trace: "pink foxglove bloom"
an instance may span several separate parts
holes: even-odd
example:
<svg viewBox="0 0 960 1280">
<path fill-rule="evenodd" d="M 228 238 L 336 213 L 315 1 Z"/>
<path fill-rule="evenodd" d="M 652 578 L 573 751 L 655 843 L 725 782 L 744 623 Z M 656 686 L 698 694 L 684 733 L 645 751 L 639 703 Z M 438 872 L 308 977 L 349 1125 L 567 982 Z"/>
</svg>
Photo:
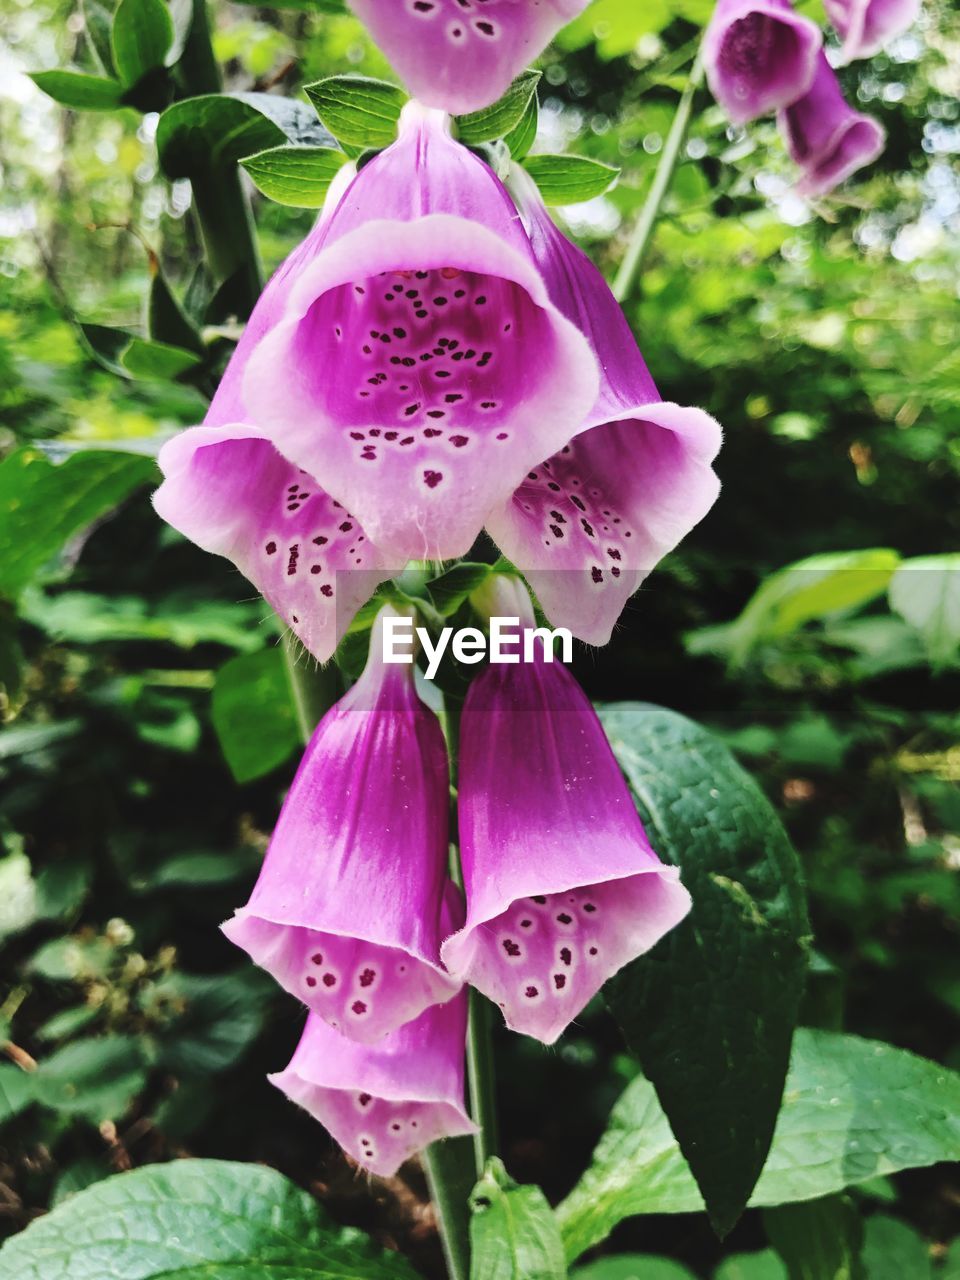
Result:
<svg viewBox="0 0 960 1280">
<path fill-rule="evenodd" d="M 585 8 L 589 0 L 350 0 L 351 5 L 414 95 L 426 104 L 458 115 L 491 105 L 505 92 L 513 78 L 538 57 L 557 31 Z"/>
<path fill-rule="evenodd" d="M 873 56 L 912 25 L 919 12 L 919 0 L 824 0 L 827 17 L 842 39 L 841 58 L 844 63 Z"/>
<path fill-rule="evenodd" d="M 372 1047 L 347 1041 L 313 1013 L 308 1018 L 305 1030 L 288 1068 L 268 1079 L 324 1126 L 351 1157 L 371 1173 L 391 1177 L 403 1162 L 435 1140 L 476 1132 L 464 1108 L 464 1052 L 467 1009 L 466 991 L 446 1004 L 432 1007 Z"/>
<path fill-rule="evenodd" d="M 223 926 L 226 935 L 331 1026 L 354 1040 L 371 1044 L 431 1006 L 450 999 L 460 986 L 439 964 L 439 944 L 448 929 L 441 924 L 444 894 L 448 891 L 448 768 L 445 744 L 438 720 L 416 694 L 412 666 L 383 663 L 381 630 L 387 607 L 373 629 L 369 661 L 359 681 L 324 717 L 313 736 L 283 806 L 260 875 L 248 904 Z"/>
<path fill-rule="evenodd" d="M 711 91 L 732 122 L 743 124 L 793 103 L 811 87 L 822 39 L 819 27 L 812 21 L 795 13 L 789 0 L 719 0 L 704 36 L 704 63 Z"/>
<path fill-rule="evenodd" d="M 244 372 L 243 398 L 256 423 L 286 458 L 322 480 L 324 488 L 358 519 L 366 535 L 390 560 L 458 557 L 468 551 L 493 505 L 505 501 L 532 466 L 561 447 L 576 432 L 597 394 L 597 364 L 581 332 L 553 306 L 513 202 L 491 169 L 451 137 L 445 116 L 409 102 L 401 117 L 398 140 L 363 168 L 324 226 L 322 242 L 298 264 L 285 300 L 284 317 L 254 349 Z"/>
<path fill-rule="evenodd" d="M 559 660 L 546 662 L 541 648 L 538 662 L 491 665 L 471 684 L 464 708 L 460 733 L 459 824 L 467 907 L 465 928 L 446 940 L 440 952 L 449 969 L 499 1004 L 509 1027 L 551 1044 L 610 976 L 629 961 L 649 949 L 687 914 L 691 902 L 675 867 L 662 865 L 650 846 L 624 780 L 591 703 Z"/>
<path fill-rule="evenodd" d="M 712 464 L 721 443 L 721 427 L 702 410 L 662 401 L 619 305 L 596 266 L 553 224 L 530 178 L 518 173 L 515 187 L 535 254 L 555 305 L 584 333 L 602 366 L 600 394 L 576 436 L 531 469 L 508 501 L 491 513 L 486 526 L 501 549 L 524 573 L 548 618 L 590 644 L 605 645 L 624 605 L 650 571 L 708 513 L 720 489 Z"/>
<path fill-rule="evenodd" d="M 273 276 L 259 300 L 208 410 L 204 425 L 181 432 L 163 447 L 158 460 L 165 479 L 153 499 L 160 516 L 205 550 L 230 558 L 319 661 L 328 660 L 357 609 L 391 573 L 356 519 L 312 477 L 288 461 L 258 429 L 243 400 L 240 384 L 250 355 L 283 314 L 284 303 L 299 270 L 313 257 L 323 238 L 326 223 L 352 173 L 345 168 L 333 185 L 324 212 L 313 231 Z"/>
<path fill-rule="evenodd" d="M 801 196 L 824 196 L 854 172 L 871 163 L 882 153 L 885 140 L 884 130 L 876 120 L 855 110 L 845 101 L 840 84 L 822 53 L 811 92 L 779 114 L 778 121 L 791 157 L 803 171 L 795 189 Z"/>
</svg>

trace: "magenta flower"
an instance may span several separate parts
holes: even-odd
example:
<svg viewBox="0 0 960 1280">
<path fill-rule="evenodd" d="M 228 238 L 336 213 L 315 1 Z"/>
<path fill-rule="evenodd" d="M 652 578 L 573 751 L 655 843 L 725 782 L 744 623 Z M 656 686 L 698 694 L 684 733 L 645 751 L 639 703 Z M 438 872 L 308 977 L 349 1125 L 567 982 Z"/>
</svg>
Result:
<svg viewBox="0 0 960 1280">
<path fill-rule="evenodd" d="M 551 1044 L 605 982 L 628 961 L 646 951 L 687 914 L 691 902 L 675 867 L 662 865 L 649 844 L 626 785 L 591 704 L 560 661 L 547 662 L 542 658 L 533 664 L 490 665 L 470 686 L 463 714 L 460 739 L 459 823 L 467 905 L 466 926 L 444 942 L 440 953 L 450 971 L 475 986 L 502 1008 L 508 1026 Z"/>
<path fill-rule="evenodd" d="M 381 630 L 384 617 L 394 611 L 384 608 L 374 626 L 368 663 L 359 681 L 323 719 L 314 734 L 282 808 L 259 879 L 248 904 L 223 926 L 224 933 L 330 1025 L 354 1040 L 371 1044 L 428 1008 L 451 998 L 461 985 L 439 965 L 439 944 L 450 928 L 441 925 L 444 894 L 456 894 L 448 880 L 448 757 L 438 720 L 416 695 L 412 666 L 383 664 Z"/>
<path fill-rule="evenodd" d="M 486 525 L 500 548 L 522 570 L 548 618 L 590 644 L 605 645 L 626 602 L 646 576 L 710 509 L 720 489 L 712 464 L 721 443 L 720 425 L 703 411 L 662 401 L 622 312 L 598 269 L 553 224 L 530 178 L 517 173 L 515 187 L 536 258 L 556 306 L 582 331 L 601 363 L 602 379 L 598 398 L 573 439 L 531 469 L 511 497 L 491 514 Z"/>
<path fill-rule="evenodd" d="M 816 23 L 795 13 L 789 0 L 719 0 L 705 33 L 703 47 L 705 68 L 711 91 L 732 122 L 742 124 L 791 104 L 808 91 L 813 80 L 818 52 L 822 46 L 822 35 Z"/>
<path fill-rule="evenodd" d="M 325 490 L 356 516 L 365 534 L 389 561 L 454 557 L 467 553 L 491 508 L 507 499 L 531 467 L 560 448 L 578 429 L 598 391 L 597 364 L 582 334 L 552 304 L 515 207 L 491 168 L 450 138 L 447 118 L 410 102 L 402 114 L 398 141 L 364 167 L 326 223 L 321 238 L 291 271 L 283 318 L 253 349 L 243 376 L 243 398 L 252 420 L 287 459 L 322 480 Z"/>
<path fill-rule="evenodd" d="M 590 0 L 350 0 L 351 6 L 367 27 L 411 92 L 425 104 L 459 115 L 489 106 L 505 92 L 513 78 L 540 54 L 559 28 L 582 11 Z"/>
<path fill-rule="evenodd" d="M 202 426 L 182 431 L 164 446 L 158 458 L 165 480 L 153 497 L 159 516 L 204 549 L 230 558 L 319 661 L 329 660 L 358 607 L 401 565 L 388 566 L 355 518 L 312 477 L 285 459 L 255 425 L 243 401 L 240 384 L 251 353 L 279 319 L 296 273 L 322 243 L 325 225 L 351 176 L 341 171 L 315 229 L 277 271 L 262 294 L 228 366 Z"/>
<path fill-rule="evenodd" d="M 886 133 L 876 120 L 853 109 L 845 100 L 838 80 L 821 52 L 813 87 L 803 98 L 779 114 L 778 121 L 790 155 L 803 171 L 795 189 L 806 196 L 823 196 L 857 170 L 873 162 L 882 153 Z"/>
<path fill-rule="evenodd" d="M 912 25 L 919 11 L 919 0 L 825 0 L 825 9 L 829 20 L 843 41 L 841 56 L 843 63 L 871 57 Z"/>
<path fill-rule="evenodd" d="M 403 1162 L 435 1140 L 476 1132 L 464 1108 L 464 1051 L 467 1008 L 466 992 L 461 992 L 444 1006 L 433 1006 L 371 1047 L 348 1041 L 312 1013 L 288 1068 L 267 1078 L 323 1125 L 352 1158 L 370 1172 L 386 1177 L 394 1174 Z"/>
</svg>

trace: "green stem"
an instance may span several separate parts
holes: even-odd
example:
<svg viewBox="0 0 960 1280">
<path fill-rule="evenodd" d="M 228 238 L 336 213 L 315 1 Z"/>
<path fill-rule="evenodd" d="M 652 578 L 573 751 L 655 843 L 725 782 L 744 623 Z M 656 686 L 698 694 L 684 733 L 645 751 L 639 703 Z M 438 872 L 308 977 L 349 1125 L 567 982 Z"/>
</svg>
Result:
<svg viewBox="0 0 960 1280">
<path fill-rule="evenodd" d="M 339 670 L 333 662 L 322 667 L 310 656 L 292 633 L 284 631 L 283 652 L 301 738 L 304 743 L 308 742 L 321 718 L 341 695 L 343 691 Z"/>
<path fill-rule="evenodd" d="M 703 79 L 703 54 L 698 52 L 672 122 L 649 192 L 631 236 L 612 290 L 622 303 L 631 293 L 641 270 L 648 245 L 658 217 L 663 200 L 669 190 L 690 122 L 695 95 Z"/>
<path fill-rule="evenodd" d="M 469 1197 L 475 1181 L 470 1137 L 460 1137 L 436 1142 L 426 1149 L 422 1158 L 449 1274 L 451 1280 L 469 1280 L 470 1270 L 469 1222 L 470 1218 Z"/>
<path fill-rule="evenodd" d="M 469 991 L 469 1013 L 467 1043 L 467 1067 L 472 1117 L 479 1130 L 474 1136 L 474 1153 L 477 1179 L 483 1175 L 488 1159 L 495 1154 L 498 1146 L 495 1089 L 495 1077 L 491 1019 L 492 1005 L 472 987 Z"/>
</svg>

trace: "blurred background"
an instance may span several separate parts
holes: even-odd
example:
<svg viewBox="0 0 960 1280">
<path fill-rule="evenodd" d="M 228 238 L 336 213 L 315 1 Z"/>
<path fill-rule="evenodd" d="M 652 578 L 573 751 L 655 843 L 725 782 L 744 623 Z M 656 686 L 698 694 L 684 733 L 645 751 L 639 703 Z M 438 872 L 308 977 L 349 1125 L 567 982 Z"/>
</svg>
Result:
<svg viewBox="0 0 960 1280">
<path fill-rule="evenodd" d="M 297 1005 L 229 948 L 216 927 L 247 894 L 296 761 L 298 738 L 270 613 L 230 565 L 204 554 L 157 521 L 148 502 L 159 441 L 203 416 L 205 387 L 147 359 L 118 361 L 94 325 L 138 331 L 156 272 L 184 297 L 202 254 L 187 182 L 169 184 L 157 170 L 155 110 L 74 113 L 54 104 L 25 74 L 67 64 L 94 67 L 85 11 L 71 0 L 0 0 L 0 712 L 0 1233 L 15 1232 L 46 1207 L 114 1171 L 183 1153 L 268 1162 L 315 1190 L 336 1215 L 408 1250 L 427 1276 L 442 1271 L 420 1171 L 369 1184 L 263 1077 L 284 1065 L 301 1029 Z M 664 398 L 702 405 L 724 424 L 723 493 L 713 512 L 635 597 L 610 648 L 577 652 L 576 671 L 597 700 L 654 700 L 718 731 L 775 802 L 799 850 L 808 878 L 817 953 L 805 1019 L 889 1041 L 960 1069 L 960 309 L 960 13 L 936 1 L 886 53 L 841 73 L 848 96 L 886 126 L 886 153 L 836 198 L 812 208 L 790 192 L 792 174 L 772 121 L 733 130 L 704 90 L 640 282 L 625 306 Z M 597 0 L 544 57 L 538 151 L 570 150 L 623 168 L 613 192 L 557 215 L 611 276 L 646 193 L 710 5 L 708 0 Z M 552 1050 L 502 1032 L 497 1041 L 504 1156 L 512 1173 L 560 1198 L 578 1178 L 616 1096 L 636 1070 L 599 1001 Z M 217 2 L 210 9 L 227 88 L 297 95 L 302 84 L 344 70 L 390 76 L 356 21 L 309 4 L 284 9 Z M 927 1277 L 959 1226 L 960 1174 L 943 1166 L 877 1181 L 856 1193 L 869 1220 L 884 1223 L 905 1251 L 892 1277 Z M 739 1255 L 765 1248 L 762 1224 L 750 1213 L 722 1246 L 701 1218 L 648 1218 L 619 1227 L 610 1247 L 665 1253 L 718 1280 L 748 1276 Z M 262 255 L 271 270 L 310 227 L 314 214 L 253 197 Z M 19 1096 L 18 1072 L 37 1064 L 37 1096 Z M 776 1280 L 785 1274 L 771 1254 L 749 1275 Z M 208 338 L 227 347 L 236 329 L 226 322 Z"/>
</svg>

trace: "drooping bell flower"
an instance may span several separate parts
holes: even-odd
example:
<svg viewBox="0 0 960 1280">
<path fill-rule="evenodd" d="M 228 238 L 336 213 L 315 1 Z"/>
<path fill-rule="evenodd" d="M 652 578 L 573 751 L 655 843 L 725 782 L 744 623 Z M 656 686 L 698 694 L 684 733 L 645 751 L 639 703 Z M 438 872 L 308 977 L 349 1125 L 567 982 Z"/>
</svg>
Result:
<svg viewBox="0 0 960 1280">
<path fill-rule="evenodd" d="M 733 124 L 743 124 L 793 103 L 810 88 L 815 71 L 817 55 L 822 46 L 822 34 L 815 23 L 795 12 L 789 0 L 719 0 L 704 35 L 703 52 L 706 75 L 712 93 Z"/>
<path fill-rule="evenodd" d="M 385 665 L 382 650 L 382 625 L 395 611 L 386 606 L 373 628 L 369 661 L 357 684 L 324 717 L 312 738 L 286 798 L 250 901 L 222 927 L 227 936 L 341 1034 L 368 1045 L 420 1014 L 426 1007 L 451 999 L 460 986 L 439 963 L 448 848 L 448 770 L 446 750 L 438 720 L 417 696 L 411 665 Z"/>
<path fill-rule="evenodd" d="M 720 489 L 712 464 L 722 441 L 719 424 L 702 410 L 662 401 L 623 314 L 597 267 L 554 225 L 530 177 L 518 172 L 511 181 L 528 227 L 532 248 L 556 306 L 582 331 L 601 363 L 601 391 L 577 435 L 531 469 L 511 497 L 488 517 L 487 528 L 506 556 L 523 572 L 548 618 L 590 644 L 605 645 L 624 605 L 650 571 L 708 513 Z"/>
<path fill-rule="evenodd" d="M 321 1123 L 356 1162 L 372 1173 L 387 1177 L 395 1173 L 402 1163 L 434 1141 L 476 1132 L 464 1106 L 464 1057 L 467 1010 L 467 992 L 462 991 L 446 1004 L 429 1007 L 416 1019 L 395 1030 L 373 1046 L 350 1042 L 311 1012 L 289 1067 L 268 1079 Z"/>
<path fill-rule="evenodd" d="M 919 0 L 825 0 L 825 10 L 829 20 L 843 41 L 840 53 L 841 64 L 871 57 L 910 27 L 919 13 Z"/>
<path fill-rule="evenodd" d="M 425 104 L 457 115 L 478 110 L 499 99 L 517 74 L 538 57 L 557 31 L 585 8 L 589 0 L 349 0 L 352 8 L 364 23 L 413 94 Z"/>
<path fill-rule="evenodd" d="M 845 100 L 839 83 L 825 56 L 821 54 L 812 88 L 805 96 L 778 115 L 778 122 L 790 155 L 803 172 L 795 187 L 799 195 L 820 196 L 826 194 L 854 172 L 871 163 L 882 153 L 886 136 L 883 127 L 874 119 L 853 109 Z"/>
<path fill-rule="evenodd" d="M 559 661 L 548 662 L 541 644 L 536 662 L 491 665 L 471 684 L 461 720 L 458 819 L 468 915 L 463 929 L 444 942 L 440 953 L 449 970 L 499 1004 L 509 1027 L 551 1044 L 605 982 L 626 963 L 650 948 L 687 914 L 691 902 L 675 867 L 663 865 L 652 850 L 596 713 L 572 676 Z M 528 601 L 524 625 L 534 624 Z"/>
<path fill-rule="evenodd" d="M 243 376 L 243 398 L 255 421 L 283 455 L 321 480 L 325 489 L 355 515 L 368 538 L 392 561 L 454 557 L 467 553 L 491 507 L 507 498 L 531 466 L 563 445 L 579 426 L 596 395 L 599 373 L 584 336 L 552 304 L 514 205 L 492 169 L 451 138 L 444 114 L 409 102 L 401 117 L 398 140 L 363 168 L 329 219 L 319 251 L 299 266 L 285 303 L 284 317 L 254 349 Z"/>
<path fill-rule="evenodd" d="M 344 167 L 332 186 L 324 209 L 313 231 L 276 272 L 261 295 L 211 403 L 203 425 L 179 433 L 160 450 L 159 463 L 165 480 L 153 497 L 159 516 L 204 549 L 231 559 L 318 660 L 329 660 L 357 609 L 400 564 L 389 568 L 354 516 L 326 491 L 316 479 L 288 461 L 255 425 L 241 395 L 242 376 L 251 353 L 279 319 L 294 279 L 322 242 L 328 220 L 352 177 L 352 167 Z"/>
</svg>

